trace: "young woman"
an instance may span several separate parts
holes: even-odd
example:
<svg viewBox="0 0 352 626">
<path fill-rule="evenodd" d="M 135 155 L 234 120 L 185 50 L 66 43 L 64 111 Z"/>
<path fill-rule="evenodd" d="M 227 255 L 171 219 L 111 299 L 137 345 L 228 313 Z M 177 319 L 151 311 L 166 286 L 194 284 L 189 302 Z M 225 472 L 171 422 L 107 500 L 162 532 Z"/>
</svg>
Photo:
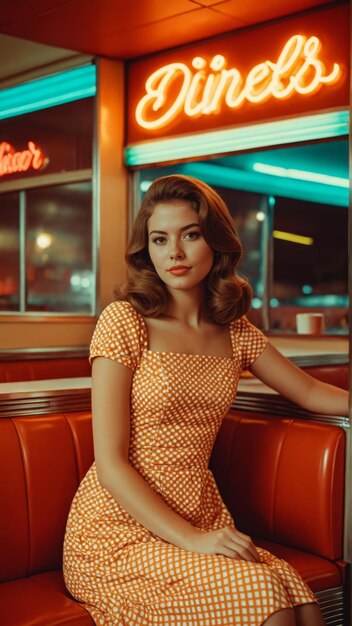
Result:
<svg viewBox="0 0 352 626">
<path fill-rule="evenodd" d="M 318 626 L 324 623 L 314 596 L 293 568 L 264 550 L 256 547 L 249 537 L 239 532 L 219 493 L 208 464 L 212 447 L 222 420 L 234 400 L 240 372 L 246 368 L 284 396 L 313 412 L 347 415 L 347 393 L 309 377 L 280 354 L 245 317 L 252 296 L 248 283 L 235 274 L 243 252 L 230 216 L 221 198 L 206 183 L 183 176 L 166 176 L 155 181 L 146 194 L 134 226 L 127 252 L 128 283 L 115 301 L 102 311 L 91 342 L 93 426 L 95 461 L 79 487 L 72 504 L 67 525 L 64 548 L 64 576 L 69 591 L 89 611 L 97 625 L 114 626 L 274 626 Z"/>
</svg>

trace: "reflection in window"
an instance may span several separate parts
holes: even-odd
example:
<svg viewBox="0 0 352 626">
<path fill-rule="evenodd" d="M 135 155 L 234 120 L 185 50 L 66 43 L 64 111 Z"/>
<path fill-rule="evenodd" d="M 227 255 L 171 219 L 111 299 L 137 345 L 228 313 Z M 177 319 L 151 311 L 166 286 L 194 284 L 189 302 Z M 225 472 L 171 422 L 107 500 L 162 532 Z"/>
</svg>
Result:
<svg viewBox="0 0 352 626">
<path fill-rule="evenodd" d="M 14 193 L 0 195 L 0 310 L 15 311 L 19 309 L 19 269 L 20 265 L 19 248 L 19 194 Z"/>
<path fill-rule="evenodd" d="M 68 312 L 92 314 L 92 308 L 94 283 L 92 272 L 92 211 L 91 182 L 85 182 L 31 190 L 27 192 L 26 272 L 26 311 Z"/>
<path fill-rule="evenodd" d="M 289 328 L 295 328 L 294 315 L 297 307 L 305 306 L 314 311 L 324 311 L 327 327 L 338 327 L 343 328 L 346 324 L 347 304 L 348 248 L 348 212 L 345 207 L 276 197 L 275 202 L 273 238 L 273 268 L 272 301 L 273 305 L 272 318 L 273 325 Z"/>
</svg>

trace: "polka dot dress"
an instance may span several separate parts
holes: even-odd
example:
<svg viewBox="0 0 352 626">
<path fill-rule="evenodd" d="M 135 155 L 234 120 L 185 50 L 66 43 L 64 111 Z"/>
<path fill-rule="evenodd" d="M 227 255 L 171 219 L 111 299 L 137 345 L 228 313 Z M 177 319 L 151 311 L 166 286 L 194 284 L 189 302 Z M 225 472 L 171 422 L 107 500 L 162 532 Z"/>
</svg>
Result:
<svg viewBox="0 0 352 626">
<path fill-rule="evenodd" d="M 132 518 L 100 484 L 93 464 L 81 483 L 72 503 L 67 524 L 64 546 L 64 578 L 69 591 L 87 609 L 98 626 L 259 626 L 275 611 L 295 605 L 314 601 L 314 597 L 293 568 L 259 547 L 261 563 L 232 559 L 222 555 L 201 554 L 182 549 L 159 538 Z M 105 309 L 99 319 L 91 342 L 91 357 L 100 356 L 112 359 L 133 370 L 131 413 L 130 462 L 167 504 L 193 525 L 206 531 L 235 525 L 222 499 L 208 465 L 214 441 L 224 416 L 234 400 L 240 372 L 254 362 L 266 345 L 266 337 L 244 318 L 231 323 L 230 329 L 234 358 L 149 351 L 145 322 L 128 302 L 114 302 Z"/>
</svg>

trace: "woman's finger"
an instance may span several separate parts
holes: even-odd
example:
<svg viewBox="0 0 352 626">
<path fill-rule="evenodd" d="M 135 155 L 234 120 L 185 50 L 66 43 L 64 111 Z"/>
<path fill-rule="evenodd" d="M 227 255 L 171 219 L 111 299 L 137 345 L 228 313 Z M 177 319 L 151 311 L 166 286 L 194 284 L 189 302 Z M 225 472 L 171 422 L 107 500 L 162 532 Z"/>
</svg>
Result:
<svg viewBox="0 0 352 626">
<path fill-rule="evenodd" d="M 236 550 L 241 552 L 247 560 L 261 561 L 259 555 L 254 545 L 248 537 L 235 534 L 229 539 L 229 543 L 225 544 L 229 547 Z"/>
</svg>

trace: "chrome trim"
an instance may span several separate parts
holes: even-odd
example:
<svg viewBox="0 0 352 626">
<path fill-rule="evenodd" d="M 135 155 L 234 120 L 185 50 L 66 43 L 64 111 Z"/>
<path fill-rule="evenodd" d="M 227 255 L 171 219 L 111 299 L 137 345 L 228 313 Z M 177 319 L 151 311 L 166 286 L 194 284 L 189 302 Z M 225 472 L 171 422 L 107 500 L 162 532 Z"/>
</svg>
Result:
<svg viewBox="0 0 352 626">
<path fill-rule="evenodd" d="M 348 353 L 334 353 L 329 354 L 317 354 L 313 355 L 293 356 L 288 358 L 296 365 L 301 368 L 312 367 L 340 365 L 345 365 L 349 364 L 349 357 Z"/>
<path fill-rule="evenodd" d="M 93 139 L 92 154 L 92 172 L 93 176 L 92 181 L 92 267 L 93 295 L 92 312 L 95 317 L 100 309 L 100 243 L 101 239 L 100 224 L 100 205 L 101 183 L 100 139 L 99 135 L 100 103 L 100 65 L 99 60 L 96 63 L 96 95 L 94 101 Z"/>
<path fill-rule="evenodd" d="M 20 191 L 19 196 L 19 268 L 19 311 L 14 313 L 24 314 L 26 307 L 26 196 L 24 191 Z M 3 311 L 4 314 L 7 311 Z"/>
<path fill-rule="evenodd" d="M 344 620 L 344 595 L 342 587 L 337 587 L 314 593 L 319 603 L 320 608 L 324 618 L 326 626 L 347 626 Z"/>
<path fill-rule="evenodd" d="M 25 416 L 32 417 L 35 415 L 47 415 L 65 412 L 73 412 L 90 411 L 91 407 L 90 390 L 83 390 L 75 389 L 73 390 L 66 390 L 50 392 L 37 392 L 30 394 L 27 392 L 12 394 L 2 394 L 0 400 L 0 418 L 19 417 Z"/>
<path fill-rule="evenodd" d="M 26 416 L 54 414 L 57 412 L 65 412 L 90 411 L 91 407 L 91 377 L 81 377 L 83 378 L 58 379 L 39 381 L 32 381 L 9 383 L 0 383 L 0 417 L 6 418 L 14 416 Z"/>
<path fill-rule="evenodd" d="M 129 209 L 128 213 L 128 235 L 131 233 L 133 224 L 137 216 L 139 208 L 141 203 L 140 180 L 140 170 L 139 170 L 129 172 L 128 183 L 129 194 L 128 201 L 128 205 Z"/>
<path fill-rule="evenodd" d="M 5 193 L 13 191 L 19 191 L 46 186 L 77 182 L 83 182 L 92 179 L 93 173 L 93 169 L 85 169 L 81 170 L 77 170 L 70 172 L 62 172 L 50 174 L 45 174 L 37 176 L 34 178 L 23 178 L 12 181 L 1 181 L 0 188 L 0 193 Z"/>
<path fill-rule="evenodd" d="M 316 413 L 312 413 L 276 394 L 266 394 L 258 392 L 257 393 L 251 392 L 252 393 L 244 392 L 239 390 L 232 408 L 236 410 L 252 413 L 258 413 L 271 415 L 284 416 L 295 418 L 304 419 L 310 421 L 334 425 L 349 430 L 350 428 L 349 418 L 342 416 L 325 415 Z"/>
<path fill-rule="evenodd" d="M 352 479 L 351 475 L 352 469 L 352 436 L 349 432 L 346 443 L 345 492 L 344 529 L 344 558 L 350 565 L 351 570 L 352 565 Z M 348 281 L 349 303 L 349 354 L 352 355 L 352 337 L 351 326 L 352 304 L 352 189 L 350 184 L 349 190 L 348 227 Z M 347 612 L 348 610 L 350 620 L 352 620 L 352 574 L 350 570 L 349 577 L 348 588 L 346 584 L 346 590 L 348 601 Z M 352 382 L 352 368 L 350 368 L 349 375 L 349 418 L 350 426 L 352 423 L 352 402 L 351 398 Z M 349 135 L 349 179 L 352 180 L 352 143 Z M 349 114 L 351 119 L 352 105 L 350 96 Z M 350 82 L 352 77 L 352 67 L 350 67 Z"/>
<path fill-rule="evenodd" d="M 273 267 L 273 241 L 272 237 L 273 223 L 273 210 L 270 205 L 268 196 L 263 196 L 261 203 L 261 208 L 265 214 L 265 218 L 263 224 L 263 228 L 261 240 L 262 269 L 263 277 L 263 285 L 262 304 L 263 302 L 262 312 L 263 328 L 267 331 L 271 328 L 270 317 L 270 305 Z"/>
</svg>

